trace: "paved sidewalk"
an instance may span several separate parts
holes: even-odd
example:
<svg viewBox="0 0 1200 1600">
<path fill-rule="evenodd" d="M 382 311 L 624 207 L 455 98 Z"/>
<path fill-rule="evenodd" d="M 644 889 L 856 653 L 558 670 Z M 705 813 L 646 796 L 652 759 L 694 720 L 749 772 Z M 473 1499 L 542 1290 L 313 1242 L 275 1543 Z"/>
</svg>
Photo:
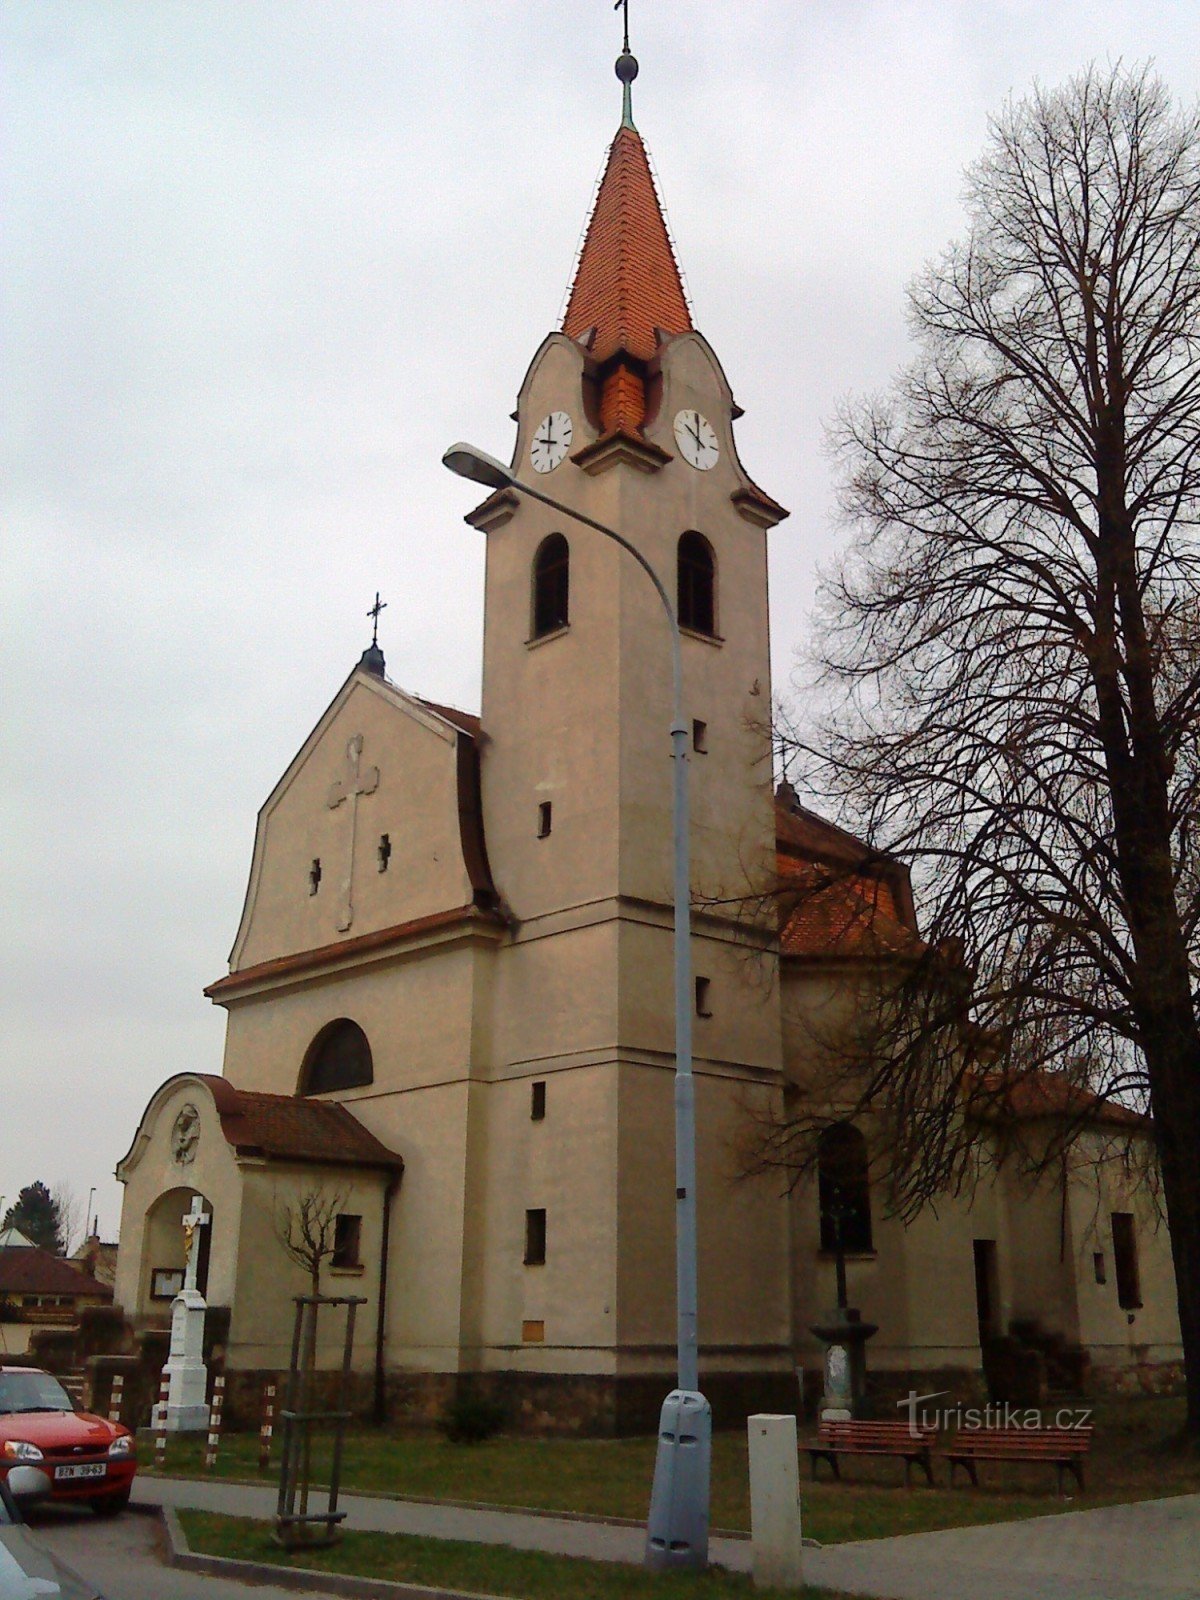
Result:
<svg viewBox="0 0 1200 1600">
<path fill-rule="evenodd" d="M 880 1600 L 1200 1600 L 1200 1494 L 1003 1523 L 805 1550 L 805 1581 Z M 347 1527 L 507 1545 L 605 1561 L 640 1563 L 644 1536 L 640 1528 L 557 1517 L 350 1495 L 342 1497 Z M 274 1515 L 275 1493 L 271 1488 L 177 1479 L 136 1479 L 135 1496 L 138 1501 L 268 1518 Z M 750 1542 L 716 1537 L 710 1543 L 711 1560 L 734 1570 L 751 1570 Z"/>
</svg>

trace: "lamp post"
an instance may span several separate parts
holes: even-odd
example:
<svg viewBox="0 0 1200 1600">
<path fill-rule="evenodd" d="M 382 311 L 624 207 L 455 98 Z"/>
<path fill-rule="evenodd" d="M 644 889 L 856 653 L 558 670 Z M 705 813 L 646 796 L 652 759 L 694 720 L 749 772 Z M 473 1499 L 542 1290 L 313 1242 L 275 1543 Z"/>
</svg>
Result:
<svg viewBox="0 0 1200 1600">
<path fill-rule="evenodd" d="M 675 1085 L 677 1386 L 663 1404 L 647 1534 L 646 1565 L 658 1568 L 703 1568 L 707 1563 L 711 1428 L 711 1408 L 698 1390 L 695 1099 L 692 1065 L 692 980 L 691 976 L 689 834 L 686 749 L 687 727 L 683 717 L 681 639 L 676 610 L 661 580 L 642 553 L 619 532 L 518 479 L 503 462 L 461 441 L 446 451 L 442 463 L 458 475 L 492 489 L 511 488 L 604 535 L 630 554 L 652 582 L 671 631 L 673 702 L 670 734 L 674 764 L 673 787 Z"/>
</svg>

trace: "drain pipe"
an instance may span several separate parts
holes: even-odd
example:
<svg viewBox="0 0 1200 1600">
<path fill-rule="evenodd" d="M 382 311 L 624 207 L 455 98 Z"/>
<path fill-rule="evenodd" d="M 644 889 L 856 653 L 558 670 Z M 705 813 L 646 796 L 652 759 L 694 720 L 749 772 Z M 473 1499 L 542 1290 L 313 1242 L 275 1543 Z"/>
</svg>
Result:
<svg viewBox="0 0 1200 1600">
<path fill-rule="evenodd" d="M 385 1421 L 386 1405 L 384 1362 L 384 1349 L 387 1303 L 387 1283 L 392 1205 L 400 1184 L 403 1169 L 390 1172 L 384 1194 L 382 1211 L 376 1336 L 373 1416 L 376 1423 Z"/>
</svg>

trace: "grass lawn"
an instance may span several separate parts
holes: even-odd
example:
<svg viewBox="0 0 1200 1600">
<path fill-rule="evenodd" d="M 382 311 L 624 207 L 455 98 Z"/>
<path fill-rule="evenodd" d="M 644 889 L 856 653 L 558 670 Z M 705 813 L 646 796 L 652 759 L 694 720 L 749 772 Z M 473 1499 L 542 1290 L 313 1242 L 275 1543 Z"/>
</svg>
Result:
<svg viewBox="0 0 1200 1600">
<path fill-rule="evenodd" d="M 801 1470 L 804 1532 L 824 1544 L 1053 1513 L 1075 1507 L 1200 1491 L 1200 1451 L 1180 1449 L 1174 1441 L 1183 1420 L 1183 1401 L 1145 1398 L 1097 1405 L 1092 1456 L 1087 1465 L 1088 1493 L 1061 1501 L 1055 1494 L 1052 1468 L 983 1464 L 981 1490 L 918 1487 L 904 1491 L 902 1463 L 862 1457 L 844 1464 L 846 1483 L 809 1482 L 806 1455 Z M 655 1439 L 574 1440 L 501 1437 L 476 1446 L 451 1445 L 436 1433 L 362 1429 L 348 1436 L 343 1479 L 344 1489 L 641 1519 L 647 1512 Z M 718 1432 L 713 1441 L 711 1527 L 738 1531 L 749 1530 L 747 1445 L 744 1431 Z M 258 1435 L 226 1434 L 214 1476 L 257 1481 Z M 166 1469 L 169 1475 L 203 1475 L 200 1441 L 170 1439 Z M 148 1435 L 143 1435 L 140 1470 L 152 1473 L 153 1450 Z M 942 1485 L 948 1469 L 940 1461 L 935 1470 Z"/>
<path fill-rule="evenodd" d="M 632 1566 L 556 1556 L 507 1548 L 402 1535 L 348 1531 L 334 1547 L 288 1555 L 273 1542 L 269 1525 L 248 1519 L 184 1510 L 178 1513 L 191 1549 L 208 1554 L 344 1574 L 534 1600 L 636 1600 L 783 1600 L 797 1600 L 797 1591 L 755 1589 L 749 1576 L 712 1569 L 701 1575 L 653 1574 Z M 805 1586 L 801 1600 L 838 1600 L 833 1591 Z"/>
</svg>

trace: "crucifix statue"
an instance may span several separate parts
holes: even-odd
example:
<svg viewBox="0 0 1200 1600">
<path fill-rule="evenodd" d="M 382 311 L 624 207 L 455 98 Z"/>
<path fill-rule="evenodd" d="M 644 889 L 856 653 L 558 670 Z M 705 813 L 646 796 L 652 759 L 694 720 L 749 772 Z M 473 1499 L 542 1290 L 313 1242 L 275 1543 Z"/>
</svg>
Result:
<svg viewBox="0 0 1200 1600">
<path fill-rule="evenodd" d="M 199 1252 L 196 1230 L 206 1226 L 211 1222 L 211 1214 L 206 1213 L 203 1208 L 203 1198 L 199 1195 L 193 1195 L 191 1209 L 182 1217 L 182 1225 L 185 1237 L 186 1265 L 184 1288 L 197 1291 Z"/>
<path fill-rule="evenodd" d="M 344 775 L 331 785 L 327 802 L 329 809 L 334 810 L 348 801 L 350 814 L 350 831 L 337 925 L 339 931 L 348 931 L 353 919 L 352 885 L 357 827 L 358 803 L 360 796 L 373 794 L 378 787 L 380 776 L 378 767 L 361 768 L 361 760 L 364 743 L 364 736 L 359 732 L 349 740 L 346 747 L 346 765 Z"/>
</svg>

